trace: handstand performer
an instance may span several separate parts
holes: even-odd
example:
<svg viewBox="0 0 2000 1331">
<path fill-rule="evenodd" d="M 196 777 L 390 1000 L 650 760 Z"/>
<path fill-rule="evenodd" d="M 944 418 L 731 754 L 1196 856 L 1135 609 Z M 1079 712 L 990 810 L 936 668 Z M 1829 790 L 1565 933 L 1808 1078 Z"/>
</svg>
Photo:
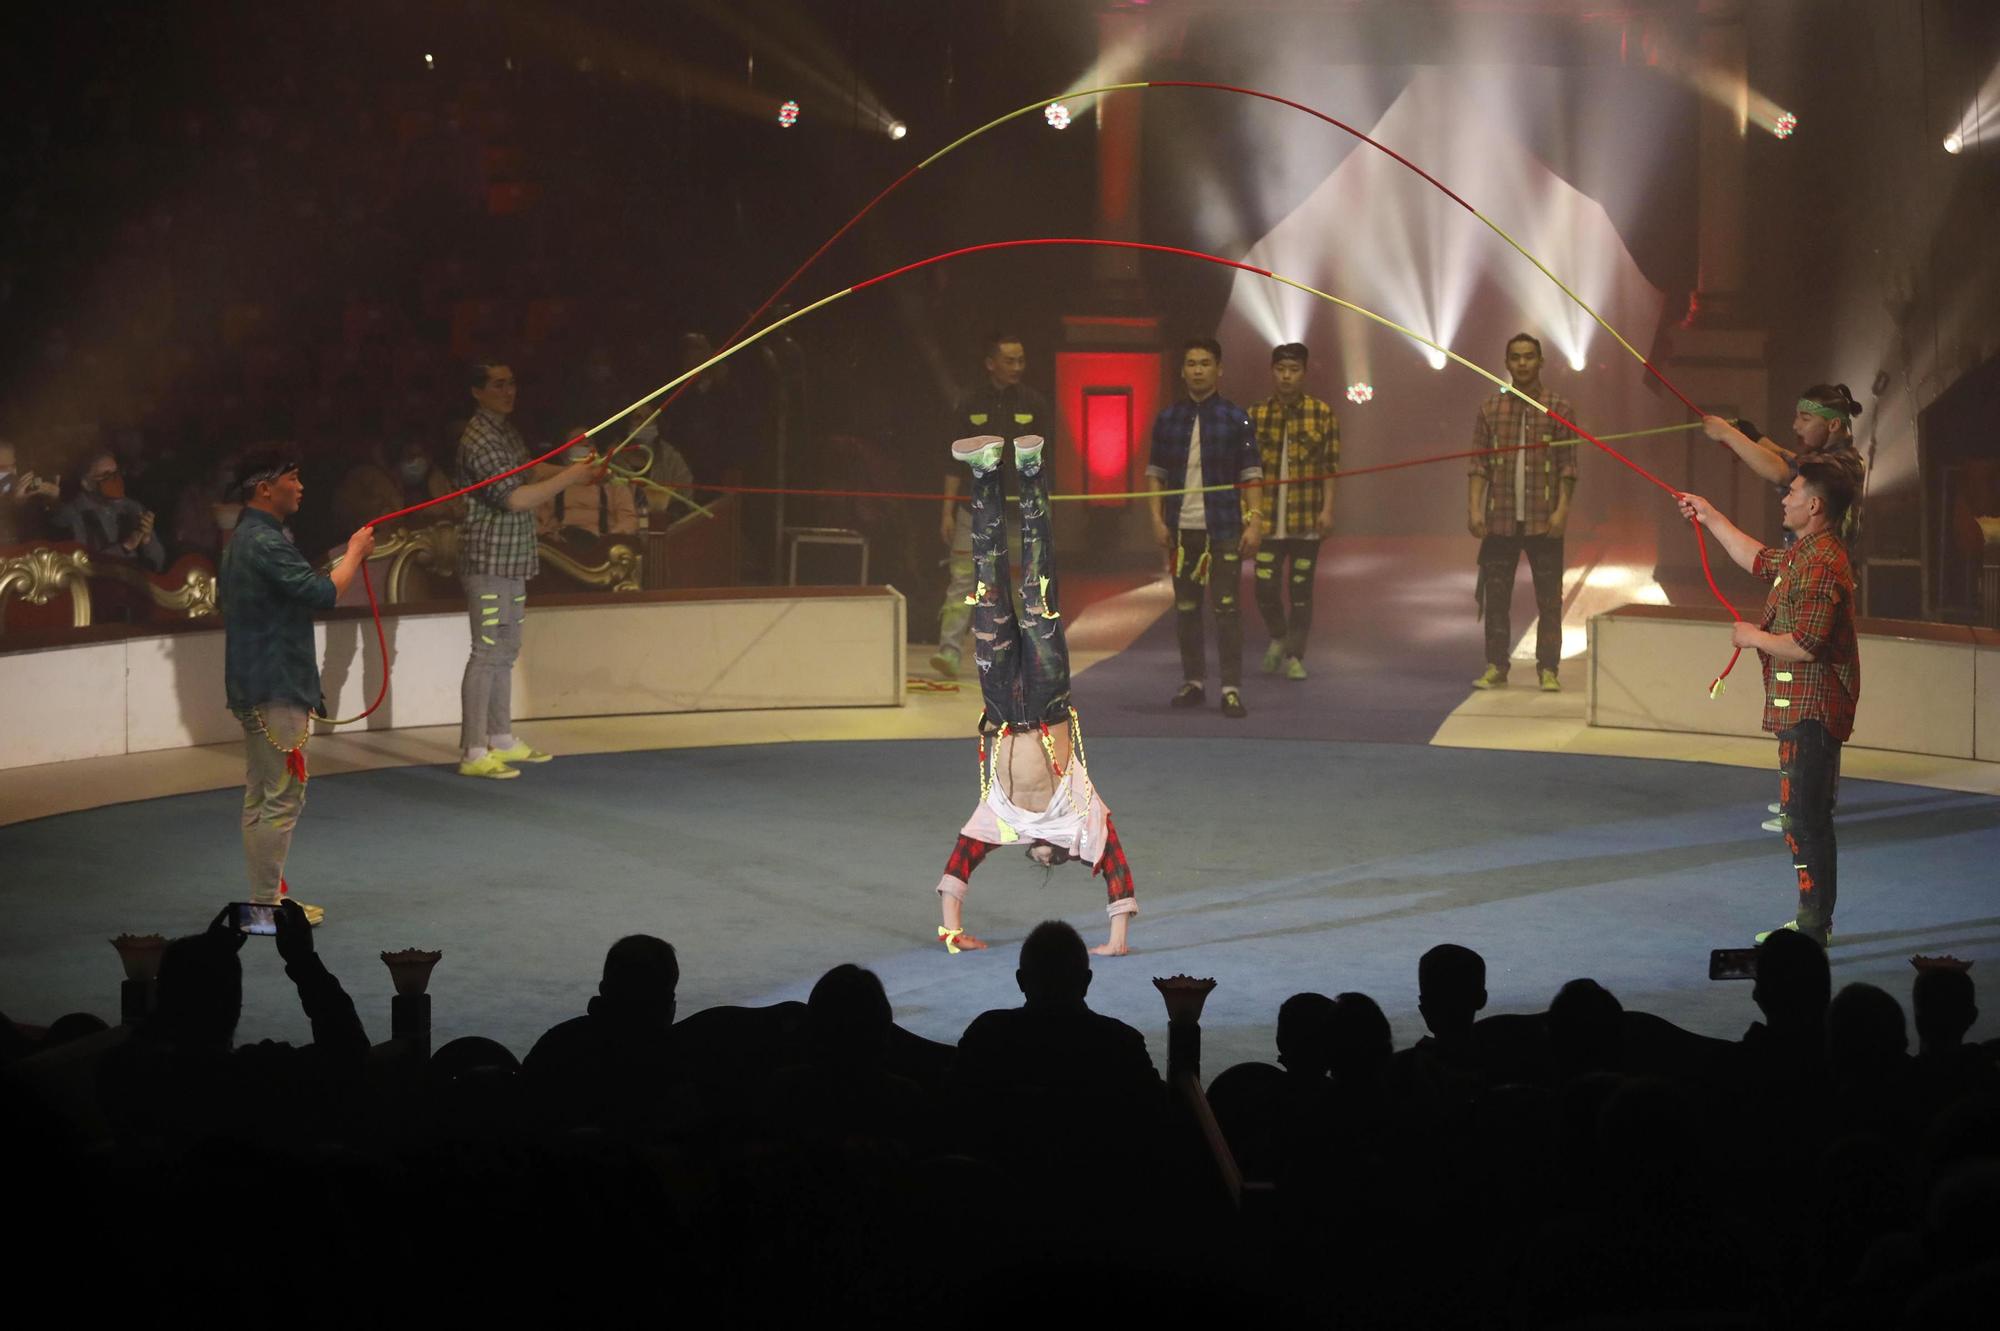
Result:
<svg viewBox="0 0 2000 1331">
<path fill-rule="evenodd" d="M 1097 955 L 1125 955 L 1129 922 L 1137 910 L 1131 875 L 1109 813 L 1088 772 L 1076 712 L 1070 704 L 1070 669 L 1055 579 L 1042 437 L 1025 435 L 1013 441 L 1020 482 L 1021 570 L 1018 618 L 1009 574 L 1000 465 L 1005 442 L 996 435 L 958 440 L 952 455 L 972 467 L 971 510 L 975 586 L 972 598 L 972 631 L 984 705 L 979 724 L 982 799 L 959 834 L 938 887 L 943 912 L 938 934 L 951 954 L 988 946 L 963 928 L 963 902 L 970 876 L 994 846 L 1021 843 L 1036 863 L 1051 867 L 1076 859 L 1089 864 L 1106 882 L 1111 934 Z"/>
</svg>

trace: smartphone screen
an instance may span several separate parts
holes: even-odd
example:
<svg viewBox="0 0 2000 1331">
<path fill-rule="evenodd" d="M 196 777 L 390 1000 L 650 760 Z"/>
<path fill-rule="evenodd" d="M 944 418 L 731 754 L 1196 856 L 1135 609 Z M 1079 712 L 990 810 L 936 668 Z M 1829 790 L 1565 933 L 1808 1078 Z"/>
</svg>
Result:
<svg viewBox="0 0 2000 1331">
<path fill-rule="evenodd" d="M 1714 948 L 1710 955 L 1709 976 L 1710 980 L 1726 980 L 1755 979 L 1757 948 Z"/>
<path fill-rule="evenodd" d="M 232 925 L 240 932 L 255 935 L 276 935 L 276 905 L 246 902 L 235 902 L 230 905 Z"/>
</svg>

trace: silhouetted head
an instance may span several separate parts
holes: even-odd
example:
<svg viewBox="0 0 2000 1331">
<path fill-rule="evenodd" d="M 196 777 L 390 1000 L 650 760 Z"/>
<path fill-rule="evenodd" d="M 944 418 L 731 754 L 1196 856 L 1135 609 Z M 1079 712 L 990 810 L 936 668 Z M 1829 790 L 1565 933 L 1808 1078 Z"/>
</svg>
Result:
<svg viewBox="0 0 2000 1331">
<path fill-rule="evenodd" d="M 1368 995 L 1348 991 L 1335 997 L 1327 1022 L 1327 1063 L 1334 1081 L 1342 1085 L 1366 1084 L 1381 1076 L 1388 1066 L 1393 1055 L 1393 1038 L 1389 1022 L 1379 1006 Z"/>
<path fill-rule="evenodd" d="M 1286 999 L 1279 1009 L 1276 1037 L 1279 1063 L 1292 1073 L 1310 1076 L 1323 1075 L 1327 1068 L 1329 1030 L 1336 1004 L 1334 1000 L 1318 992 L 1303 992 Z"/>
<path fill-rule="evenodd" d="M 1758 947 L 1753 998 L 1773 1032 L 1817 1038 L 1824 1027 L 1825 1015 L 1831 995 L 1830 968 L 1824 947 L 1806 935 L 1792 930 L 1776 930 Z"/>
<path fill-rule="evenodd" d="M 1844 987 L 1833 999 L 1827 1011 L 1826 1029 L 1828 1057 L 1835 1070 L 1866 1075 L 1898 1061 L 1908 1053 L 1908 1039 L 1904 1013 L 1895 999 L 1879 987 L 1864 983 L 1853 983 Z"/>
<path fill-rule="evenodd" d="M 1957 1048 L 1978 1017 L 1974 982 L 1968 972 L 1961 970 L 1928 969 L 1918 972 L 1912 991 L 1914 1019 L 1922 1052 Z"/>
<path fill-rule="evenodd" d="M 1029 1002 L 1082 1002 L 1091 983 L 1089 955 L 1081 937 L 1073 927 L 1061 921 L 1046 921 L 1036 926 L 1023 943 L 1016 979 L 1021 992 Z"/>
<path fill-rule="evenodd" d="M 1566 1075 L 1615 1070 L 1618 1064 L 1623 1010 L 1616 997 L 1591 978 L 1578 978 L 1564 984 L 1552 1002 L 1547 1015 L 1548 1043 L 1558 1066 Z"/>
<path fill-rule="evenodd" d="M 1489 999 L 1485 989 L 1485 963 L 1480 954 L 1467 947 L 1448 943 L 1435 946 L 1424 953 L 1419 962 L 1419 1009 L 1429 1030 L 1441 1040 L 1466 1033 Z"/>
<path fill-rule="evenodd" d="M 156 1007 L 147 1027 L 182 1046 L 230 1048 L 240 1015 L 242 998 L 241 937 L 213 930 L 175 940 L 162 953 L 156 992 Z"/>
<path fill-rule="evenodd" d="M 679 969 L 675 949 L 666 941 L 650 935 L 636 934 L 619 939 L 606 953 L 599 993 L 626 1010 L 669 1024 L 674 1020 Z"/>
<path fill-rule="evenodd" d="M 79 1039 L 104 1032 L 110 1028 L 106 1022 L 93 1014 L 85 1012 L 73 1012 L 60 1017 L 48 1027 L 40 1043 L 40 1048 L 46 1050 Z"/>
<path fill-rule="evenodd" d="M 874 972 L 853 964 L 842 964 L 828 971 L 814 986 L 807 1001 L 805 1025 L 810 1047 L 817 1061 L 847 1065 L 875 1063 L 884 1055 L 893 1021 L 892 1008 L 880 979 Z"/>
</svg>

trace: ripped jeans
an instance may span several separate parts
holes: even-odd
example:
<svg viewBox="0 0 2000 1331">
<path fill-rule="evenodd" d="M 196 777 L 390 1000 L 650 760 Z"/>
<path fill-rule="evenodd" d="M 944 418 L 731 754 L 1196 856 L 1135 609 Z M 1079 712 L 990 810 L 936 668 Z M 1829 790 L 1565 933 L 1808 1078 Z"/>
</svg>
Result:
<svg viewBox="0 0 2000 1331">
<path fill-rule="evenodd" d="M 1070 700 L 1070 670 L 1054 565 L 1046 469 L 1039 461 L 1031 471 L 1020 471 L 1020 567 L 1018 617 L 1011 577 L 1005 517 L 1003 466 L 973 477 L 971 489 L 972 548 L 975 584 L 971 608 L 973 642 L 986 716 L 991 722 L 1030 725 L 1066 719 Z"/>
<path fill-rule="evenodd" d="M 1302 658 L 1312 619 L 1312 596 L 1321 544 L 1319 538 L 1299 539 L 1267 539 L 1254 556 L 1255 597 L 1271 640 L 1282 643 L 1285 657 Z M 1282 598 L 1289 589 L 1289 614 Z"/>
<path fill-rule="evenodd" d="M 1205 530 L 1189 529 L 1175 532 L 1172 581 L 1177 617 L 1177 636 L 1186 681 L 1205 681 L 1205 648 L 1202 603 L 1204 585 L 1215 618 L 1221 688 L 1230 689 L 1241 686 L 1242 647 L 1240 550 L 1237 541 L 1217 542 Z"/>
</svg>

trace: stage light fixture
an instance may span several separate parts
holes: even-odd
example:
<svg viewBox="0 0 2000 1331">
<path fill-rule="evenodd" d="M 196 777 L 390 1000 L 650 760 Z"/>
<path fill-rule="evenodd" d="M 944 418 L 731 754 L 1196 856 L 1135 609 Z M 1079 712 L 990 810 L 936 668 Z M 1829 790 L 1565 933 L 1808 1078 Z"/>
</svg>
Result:
<svg viewBox="0 0 2000 1331">
<path fill-rule="evenodd" d="M 892 141 L 900 141 L 906 136 L 908 131 L 905 123 L 899 120 L 890 123 L 887 129 L 887 134 Z"/>
<path fill-rule="evenodd" d="M 429 53 L 424 53 L 423 58 L 424 64 L 427 69 L 434 69 L 434 59 L 433 55 Z"/>
<path fill-rule="evenodd" d="M 777 119 L 781 127 L 789 128 L 795 125 L 799 117 L 800 111 L 800 104 L 794 100 L 786 100 L 779 109 Z"/>
<path fill-rule="evenodd" d="M 1775 137 L 1781 140 L 1787 139 L 1793 135 L 1799 123 L 1796 115 L 1788 111 L 1780 113 L 1776 118 L 1772 130 Z"/>
<path fill-rule="evenodd" d="M 1375 391 L 1371 385 L 1362 380 L 1346 386 L 1346 397 L 1352 403 L 1359 405 L 1372 401 Z"/>
<path fill-rule="evenodd" d="M 1581 372 L 1587 369 L 1587 358 L 1580 352 L 1570 354 L 1567 358 L 1570 369 L 1575 372 Z"/>
<path fill-rule="evenodd" d="M 1964 141 L 1960 134 L 1954 132 L 1947 135 L 1943 141 L 1944 150 L 1949 154 L 1958 155 L 1963 151 Z"/>
<path fill-rule="evenodd" d="M 1045 111 L 1045 119 L 1050 126 L 1058 130 L 1066 128 L 1071 120 L 1070 113 L 1066 105 L 1058 101 L 1050 104 Z"/>
<path fill-rule="evenodd" d="M 1424 353 L 1426 359 L 1434 370 L 1443 370 L 1447 363 L 1447 354 L 1442 350 L 1427 346 Z"/>
</svg>

